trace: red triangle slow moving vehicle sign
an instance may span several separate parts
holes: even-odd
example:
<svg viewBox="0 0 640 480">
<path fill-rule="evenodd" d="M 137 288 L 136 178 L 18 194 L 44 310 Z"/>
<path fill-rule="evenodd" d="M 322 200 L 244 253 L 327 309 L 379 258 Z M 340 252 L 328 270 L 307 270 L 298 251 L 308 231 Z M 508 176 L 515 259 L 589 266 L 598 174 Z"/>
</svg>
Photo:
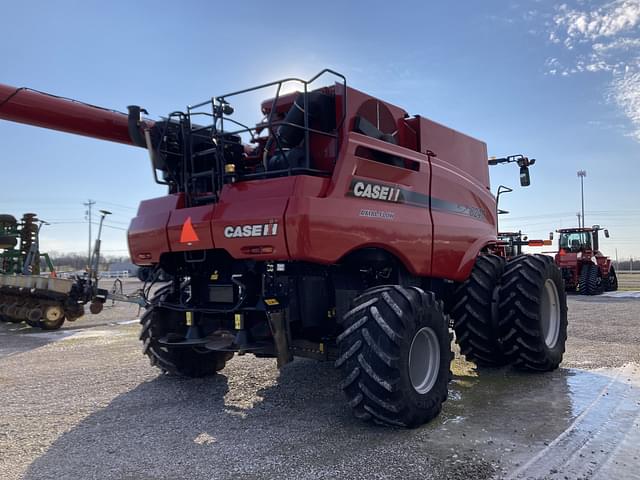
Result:
<svg viewBox="0 0 640 480">
<path fill-rule="evenodd" d="M 199 238 L 192 224 L 191 217 L 188 217 L 185 221 L 183 225 L 180 237 L 180 243 L 185 243 L 198 242 Z"/>
</svg>

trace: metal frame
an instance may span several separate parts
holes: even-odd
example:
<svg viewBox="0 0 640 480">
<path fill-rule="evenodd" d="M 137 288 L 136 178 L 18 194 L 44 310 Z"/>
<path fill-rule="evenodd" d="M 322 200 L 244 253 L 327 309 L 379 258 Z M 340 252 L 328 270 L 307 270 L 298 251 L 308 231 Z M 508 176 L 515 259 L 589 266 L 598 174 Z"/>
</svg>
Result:
<svg viewBox="0 0 640 480">
<path fill-rule="evenodd" d="M 315 175 L 330 175 L 330 172 L 310 168 L 311 160 L 309 141 L 311 133 L 336 138 L 336 159 L 340 150 L 339 133 L 346 119 L 346 97 L 347 87 L 346 78 L 341 74 L 330 69 L 325 69 L 308 80 L 290 77 L 218 96 L 197 104 L 187 106 L 186 112 L 172 112 L 167 118 L 160 144 L 154 149 L 154 154 L 163 154 L 162 147 L 169 123 L 174 121 L 179 125 L 182 138 L 182 154 L 183 158 L 181 176 L 182 185 L 178 185 L 178 191 L 184 191 L 187 206 L 206 201 L 216 201 L 223 186 L 232 176 L 239 180 L 244 180 L 274 177 L 304 173 Z M 253 127 L 245 125 L 229 117 L 229 98 L 270 87 L 276 87 L 276 94 L 272 101 L 272 106 L 266 122 L 269 133 L 267 142 L 273 139 L 280 154 L 284 155 L 285 151 L 276 132 L 276 128 L 281 125 L 286 125 L 304 130 L 304 142 L 305 148 L 304 167 L 289 167 L 285 169 L 260 172 L 242 175 L 226 173 L 224 153 L 226 144 L 235 144 L 226 138 L 230 136 L 246 133 L 255 139 L 258 128 L 264 128 L 264 123 Z M 331 75 L 339 78 L 344 89 L 342 115 L 334 132 L 326 132 L 309 127 L 308 101 L 309 85 L 326 75 Z M 304 125 L 298 125 L 282 121 L 274 121 L 273 116 L 276 105 L 281 95 L 283 85 L 292 82 L 301 85 L 304 101 Z M 194 173 L 194 159 L 212 153 L 217 153 L 213 169 Z M 193 198 L 197 178 L 211 177 L 212 190 L 211 195 Z M 214 143 L 214 147 L 200 152 L 193 152 L 194 141 L 197 137 Z M 202 116 L 212 119 L 212 123 L 203 126 L 192 123 L 195 116 Z M 237 125 L 239 129 L 224 131 L 225 122 Z M 154 168 L 154 176 L 157 183 L 168 184 L 158 179 Z M 208 107 L 209 111 L 203 111 L 204 107 Z"/>
</svg>

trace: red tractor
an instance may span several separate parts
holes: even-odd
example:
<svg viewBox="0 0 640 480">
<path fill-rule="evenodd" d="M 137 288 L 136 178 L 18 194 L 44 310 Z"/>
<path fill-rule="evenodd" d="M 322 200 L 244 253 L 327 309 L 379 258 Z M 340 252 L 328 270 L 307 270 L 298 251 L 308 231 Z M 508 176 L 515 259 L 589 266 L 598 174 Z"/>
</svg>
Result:
<svg viewBox="0 0 640 480">
<path fill-rule="evenodd" d="M 560 267 L 567 291 L 577 291 L 583 295 L 598 295 L 605 291 L 616 291 L 618 287 L 617 275 L 610 259 L 599 251 L 599 240 L 598 231 L 603 230 L 605 237 L 609 239 L 609 233 L 607 229 L 602 229 L 598 224 L 590 228 L 570 228 L 557 230 L 559 234 L 558 245 L 558 252 L 555 257 L 556 264 Z"/>
<path fill-rule="evenodd" d="M 155 180 L 167 187 L 167 196 L 143 201 L 127 232 L 131 257 L 137 265 L 150 267 L 172 278 L 147 299 L 140 337 L 151 364 L 168 373 L 196 377 L 216 374 L 236 353 L 276 358 L 280 367 L 298 356 L 332 361 L 342 374 L 341 386 L 356 417 L 392 425 L 415 427 L 437 416 L 446 398 L 452 360 L 450 318 L 462 351 L 470 361 L 489 366 L 513 365 L 532 371 L 553 371 L 562 360 L 567 332 L 567 306 L 560 270 L 543 256 L 523 254 L 508 261 L 499 255 L 496 225 L 496 200 L 490 191 L 487 152 L 483 142 L 347 86 L 343 76 L 326 69 L 311 80 L 287 79 L 215 97 L 155 122 L 141 118 L 139 107 L 130 107 L 128 115 L 32 91 L 0 85 L 0 118 L 139 146 L 148 150 Z M 252 127 L 231 106 L 249 103 L 237 97 L 268 88 L 276 92 L 257 106 L 263 118 Z M 516 155 L 492 162 L 518 161 L 522 184 L 528 184 L 528 158 Z M 287 83 L 297 83 L 299 92 L 281 93 Z M 335 77 L 327 86 L 315 88 L 320 77 Z"/>
</svg>

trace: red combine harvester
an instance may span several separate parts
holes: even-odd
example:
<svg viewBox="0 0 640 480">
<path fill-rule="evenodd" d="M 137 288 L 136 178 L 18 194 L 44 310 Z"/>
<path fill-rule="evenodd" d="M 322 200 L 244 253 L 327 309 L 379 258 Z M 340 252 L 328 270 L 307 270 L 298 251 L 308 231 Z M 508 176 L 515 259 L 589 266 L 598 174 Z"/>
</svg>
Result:
<svg viewBox="0 0 640 480">
<path fill-rule="evenodd" d="M 577 291 L 583 295 L 597 295 L 607 291 L 616 291 L 619 287 L 616 273 L 610 258 L 602 254 L 599 250 L 599 231 L 603 230 L 605 237 L 609 239 L 609 233 L 607 229 L 603 229 L 597 224 L 589 228 L 575 228 L 561 229 L 557 231 L 560 235 L 558 241 L 558 252 L 555 257 L 556 264 L 560 267 L 564 280 L 566 289 L 570 291 Z"/>
<path fill-rule="evenodd" d="M 447 396 L 451 358 L 450 317 L 465 357 L 481 365 L 513 365 L 536 372 L 557 369 L 565 348 L 567 321 L 566 299 L 559 268 L 537 255 L 520 255 L 508 261 L 500 256 L 496 228 L 496 200 L 490 191 L 486 145 L 480 141 L 347 86 L 344 76 L 326 69 L 311 80 L 287 79 L 209 99 L 155 122 L 141 118 L 142 108 L 131 106 L 127 115 L 30 90 L 0 86 L 0 118 L 138 146 L 148 150 L 155 180 L 168 188 L 167 196 L 143 201 L 127 232 L 131 257 L 136 264 L 165 272 L 173 279 L 148 299 L 140 336 L 151 363 L 166 372 L 194 377 L 216 374 L 235 353 L 277 358 L 280 367 L 298 356 L 334 361 L 343 376 L 341 385 L 356 416 L 391 425 L 417 426 L 436 416 Z M 253 128 L 242 124 L 232 105 L 237 97 L 264 89 L 274 90 L 259 107 L 263 119 Z M 521 155 L 491 160 L 495 163 L 518 162 L 523 186 L 529 183 L 529 160 Z M 283 85 L 295 82 L 301 91 L 282 94 Z M 330 74 L 335 78 L 327 87 L 311 88 Z"/>
</svg>

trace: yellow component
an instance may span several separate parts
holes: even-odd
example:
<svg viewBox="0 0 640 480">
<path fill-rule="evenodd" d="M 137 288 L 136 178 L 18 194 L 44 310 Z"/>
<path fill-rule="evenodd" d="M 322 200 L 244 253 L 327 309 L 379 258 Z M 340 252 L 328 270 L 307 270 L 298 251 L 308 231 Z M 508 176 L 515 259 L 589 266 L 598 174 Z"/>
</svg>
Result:
<svg viewBox="0 0 640 480">
<path fill-rule="evenodd" d="M 210 277 L 210 280 L 215 281 L 217 281 L 219 278 L 219 273 L 217 270 L 213 272 Z"/>
<path fill-rule="evenodd" d="M 188 326 L 192 326 L 193 324 L 193 312 L 189 311 L 188 310 L 185 314 L 186 320 L 186 325 Z"/>
<path fill-rule="evenodd" d="M 236 168 L 235 164 L 226 164 L 225 167 L 225 173 L 230 174 L 231 174 L 235 173 L 236 169 Z"/>
<path fill-rule="evenodd" d="M 236 330 L 240 330 L 243 329 L 244 325 L 243 324 L 243 318 L 242 314 L 238 313 L 237 313 L 234 315 L 235 327 Z"/>
<path fill-rule="evenodd" d="M 319 344 L 319 349 L 320 353 L 324 353 L 324 344 L 322 343 Z"/>
<path fill-rule="evenodd" d="M 279 303 L 277 299 L 273 298 L 268 298 L 270 299 L 265 299 L 264 301 L 267 305 L 272 306 L 279 305 Z"/>
</svg>

